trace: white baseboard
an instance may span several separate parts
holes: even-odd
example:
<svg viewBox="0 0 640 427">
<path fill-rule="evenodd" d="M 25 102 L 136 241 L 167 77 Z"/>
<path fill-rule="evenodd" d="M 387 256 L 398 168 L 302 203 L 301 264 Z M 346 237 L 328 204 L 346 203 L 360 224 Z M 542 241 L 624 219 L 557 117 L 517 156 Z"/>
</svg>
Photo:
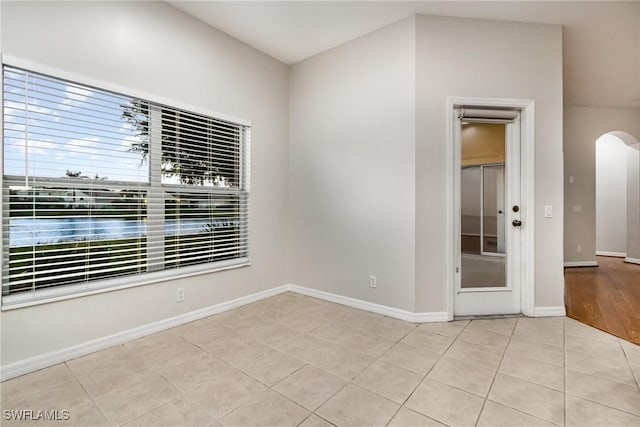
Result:
<svg viewBox="0 0 640 427">
<path fill-rule="evenodd" d="M 398 319 L 415 323 L 438 322 L 445 322 L 449 320 L 447 312 L 421 312 L 417 313 L 365 301 L 292 284 L 287 284 L 253 294 L 158 321 L 83 343 L 8 364 L 0 367 L 0 381 L 2 381 L 73 359 L 145 336 L 248 304 L 289 291 Z M 538 317 L 549 316 L 565 316 L 565 307 L 535 307 L 534 316 Z"/>
<path fill-rule="evenodd" d="M 624 262 L 636 264 L 640 264 L 640 259 L 626 257 L 624 260 Z"/>
<path fill-rule="evenodd" d="M 81 344 L 72 346 L 5 365 L 0 366 L 0 381 L 2 381 L 73 359 L 145 336 L 165 330 L 206 317 L 289 291 L 287 284 L 243 297 L 165 319 L 86 342 Z"/>
<path fill-rule="evenodd" d="M 598 265 L 597 261 L 576 261 L 572 262 L 564 262 L 564 267 L 597 267 Z"/>
<path fill-rule="evenodd" d="M 622 257 L 622 258 L 626 257 L 626 253 L 620 252 L 616 252 L 600 251 L 596 251 L 596 255 L 600 256 L 617 257 Z"/>
<path fill-rule="evenodd" d="M 417 323 L 445 322 L 452 320 L 453 319 L 449 319 L 447 311 L 442 312 L 423 312 L 413 313 L 413 319 L 415 319 L 410 322 Z"/>
<path fill-rule="evenodd" d="M 274 288 L 169 318 L 76 345 L 8 364 L 0 367 L 0 381 L 4 381 L 27 373 L 35 371 L 139 338 L 222 312 L 229 310 L 289 291 L 321 299 L 415 323 L 448 321 L 447 312 L 436 312 L 416 313 L 338 295 L 295 285 L 283 285 Z"/>
<path fill-rule="evenodd" d="M 347 306 L 372 312 L 394 318 L 414 323 L 439 322 L 445 322 L 449 320 L 446 312 L 429 312 L 417 313 L 395 308 L 335 294 L 310 288 L 303 287 L 298 285 L 290 284 L 288 290 L 304 295 L 313 297 Z"/>
<path fill-rule="evenodd" d="M 542 307 L 535 307 L 533 315 L 535 317 L 557 317 L 566 315 L 565 306 L 544 306 Z"/>
</svg>

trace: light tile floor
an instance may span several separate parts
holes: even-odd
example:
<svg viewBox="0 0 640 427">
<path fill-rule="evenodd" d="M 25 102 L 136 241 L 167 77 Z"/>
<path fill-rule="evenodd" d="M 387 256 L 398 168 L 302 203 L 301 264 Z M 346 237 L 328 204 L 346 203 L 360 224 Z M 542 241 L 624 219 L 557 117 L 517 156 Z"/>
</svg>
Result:
<svg viewBox="0 0 640 427">
<path fill-rule="evenodd" d="M 495 426 L 640 426 L 640 348 L 568 318 L 529 318 L 465 321 L 417 325 L 292 293 L 287 293 L 99 352 L 2 383 L 2 409 L 70 410 L 69 422 L 55 421 L 49 425 L 102 426 L 316 426 Z M 2 425 L 48 425 L 44 422 L 7 422 L 4 411 Z"/>
</svg>

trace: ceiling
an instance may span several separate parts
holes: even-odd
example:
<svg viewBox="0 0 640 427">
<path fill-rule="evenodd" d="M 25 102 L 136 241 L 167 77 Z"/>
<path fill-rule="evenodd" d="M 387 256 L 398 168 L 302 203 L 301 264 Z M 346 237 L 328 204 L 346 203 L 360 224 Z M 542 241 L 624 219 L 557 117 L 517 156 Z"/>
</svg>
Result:
<svg viewBox="0 0 640 427">
<path fill-rule="evenodd" d="M 168 1 L 175 7 L 287 64 L 298 62 L 416 13 L 434 15 L 555 24 L 563 25 L 564 104 L 615 107 L 640 108 L 640 1 L 618 2 L 510 1 L 372 1 Z"/>
</svg>

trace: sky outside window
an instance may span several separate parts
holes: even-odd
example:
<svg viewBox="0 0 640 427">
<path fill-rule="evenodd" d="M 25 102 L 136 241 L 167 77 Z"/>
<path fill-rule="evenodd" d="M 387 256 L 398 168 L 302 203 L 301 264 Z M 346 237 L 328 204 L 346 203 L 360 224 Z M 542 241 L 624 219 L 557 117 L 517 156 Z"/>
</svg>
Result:
<svg viewBox="0 0 640 427">
<path fill-rule="evenodd" d="M 52 178 L 63 178 L 74 176 L 113 181 L 148 182 L 149 172 L 148 163 L 139 152 L 132 151 L 132 146 L 141 142 L 141 130 L 122 117 L 123 107 L 132 103 L 132 98 L 56 80 L 6 67 L 4 73 L 4 174 L 9 175 Z M 25 132 L 29 137 L 25 142 Z"/>
</svg>

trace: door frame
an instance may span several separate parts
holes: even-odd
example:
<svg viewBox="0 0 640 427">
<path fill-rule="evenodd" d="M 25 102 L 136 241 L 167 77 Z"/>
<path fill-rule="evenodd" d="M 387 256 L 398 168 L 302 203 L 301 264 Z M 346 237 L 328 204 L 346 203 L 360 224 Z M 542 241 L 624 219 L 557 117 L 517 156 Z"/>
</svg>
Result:
<svg viewBox="0 0 640 427">
<path fill-rule="evenodd" d="M 520 270 L 520 299 L 521 313 L 527 316 L 533 316 L 535 303 L 535 249 L 534 244 L 535 212 L 535 101 L 530 99 L 465 97 L 447 97 L 446 113 L 447 191 L 447 255 L 446 259 L 447 273 L 446 294 L 447 318 L 453 321 L 454 313 L 454 301 L 456 274 L 458 220 L 455 217 L 460 197 L 459 169 L 461 161 L 459 157 L 460 145 L 457 139 L 455 109 L 467 107 L 516 109 L 520 111 L 521 173 L 521 217 L 523 221 L 520 248 L 521 261 Z"/>
</svg>

